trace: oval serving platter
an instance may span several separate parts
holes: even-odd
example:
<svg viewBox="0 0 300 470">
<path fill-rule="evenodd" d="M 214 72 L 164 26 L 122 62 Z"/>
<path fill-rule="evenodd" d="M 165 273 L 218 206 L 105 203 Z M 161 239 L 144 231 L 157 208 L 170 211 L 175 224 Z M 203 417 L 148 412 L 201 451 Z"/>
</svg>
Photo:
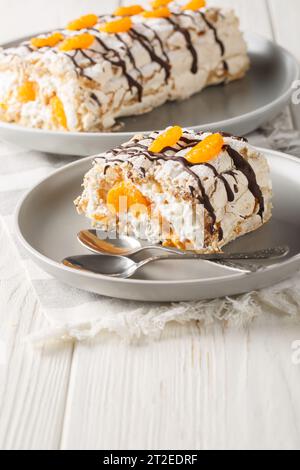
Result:
<svg viewBox="0 0 300 470">
<path fill-rule="evenodd" d="M 254 34 L 246 33 L 245 37 L 247 42 L 251 63 L 251 67 L 245 78 L 229 84 L 209 87 L 187 100 L 179 102 L 169 102 L 149 113 L 134 117 L 122 118 L 123 125 L 122 132 L 88 133 L 61 132 L 27 128 L 12 124 L 0 122 L 0 138 L 18 144 L 23 147 L 44 152 L 82 156 L 96 154 L 118 145 L 129 140 L 136 132 L 145 132 L 164 129 L 171 123 L 177 123 L 180 115 L 180 126 L 197 130 L 222 130 L 237 135 L 247 134 L 277 115 L 289 101 L 292 93 L 292 85 L 299 76 L 299 66 L 297 61 L 290 53 L 267 39 Z M 23 38 L 3 46 L 12 46 L 27 38 Z"/>
<path fill-rule="evenodd" d="M 300 193 L 300 160 L 282 153 L 261 149 L 267 157 L 270 165 L 274 190 L 274 212 L 272 220 L 262 228 L 235 241 L 225 248 L 231 251 L 248 251 L 287 243 L 291 249 L 288 257 L 279 261 L 266 263 L 263 270 L 249 274 L 205 261 L 163 261 L 145 267 L 132 279 L 117 279 L 86 272 L 74 270 L 59 263 L 63 258 L 70 255 L 88 253 L 77 241 L 76 235 L 80 229 L 88 228 L 89 223 L 86 218 L 77 214 L 72 202 L 79 193 L 83 175 L 91 167 L 92 157 L 77 161 L 58 170 L 41 182 L 27 194 L 19 204 L 16 214 L 16 232 L 21 243 L 31 258 L 42 268 L 62 281 L 75 287 L 107 296 L 136 300 L 153 301 L 183 301 L 213 298 L 242 293 L 266 287 L 279 282 L 291 276 L 300 269 L 300 211 L 299 207 Z"/>
</svg>

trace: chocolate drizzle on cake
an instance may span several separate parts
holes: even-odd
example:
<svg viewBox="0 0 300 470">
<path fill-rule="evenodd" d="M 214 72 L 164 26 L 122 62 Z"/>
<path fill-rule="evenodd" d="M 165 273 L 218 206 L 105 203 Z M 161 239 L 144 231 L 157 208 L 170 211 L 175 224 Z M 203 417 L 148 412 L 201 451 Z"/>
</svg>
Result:
<svg viewBox="0 0 300 470">
<path fill-rule="evenodd" d="M 203 11 L 199 11 L 199 13 L 209 29 L 213 32 L 215 39 L 216 43 L 219 45 L 221 53 L 222 58 L 224 57 L 225 51 L 225 47 L 223 42 L 220 38 L 218 34 L 217 29 L 208 19 Z M 224 59 L 223 62 L 224 71 L 227 72 L 228 72 L 229 69 L 228 64 Z"/>
<path fill-rule="evenodd" d="M 90 95 L 93 100 L 100 106 L 101 104 L 97 96 L 93 91 L 91 94 L 92 95 Z"/>
<path fill-rule="evenodd" d="M 197 181 L 197 185 L 200 192 L 199 201 L 204 207 L 210 216 L 211 218 L 211 222 L 210 227 L 211 233 L 215 233 L 216 214 L 207 194 L 206 195 L 205 189 L 199 176 L 194 172 L 192 168 L 194 165 L 188 162 L 184 157 L 178 156 L 168 156 L 161 153 L 154 153 L 149 151 L 147 146 L 141 144 L 138 142 L 134 141 L 130 144 L 125 146 L 121 146 L 114 149 L 110 152 L 115 156 L 119 156 L 123 152 L 127 154 L 128 159 L 140 156 L 143 156 L 148 159 L 152 161 L 158 161 L 160 160 L 167 161 L 171 160 L 180 163 L 184 170 L 192 176 Z M 120 161 L 120 158 L 116 158 L 98 157 L 101 158 L 105 158 L 107 162 L 114 163 L 112 162 Z M 220 235 L 220 228 L 219 230 L 219 237 Z M 193 142 L 189 140 L 189 143 Z M 177 149 L 172 149 L 175 151 Z M 185 141 L 188 141 L 186 138 Z"/>
<path fill-rule="evenodd" d="M 147 24 L 143 24 L 144 28 L 148 29 L 148 30 L 154 34 L 154 38 L 156 39 L 160 46 L 161 50 L 166 62 L 167 63 L 169 67 L 169 72 L 170 70 L 170 62 L 169 57 L 165 50 L 162 39 L 160 37 L 158 33 L 152 28 L 148 25 Z M 168 79 L 170 75 L 171 74 L 169 74 Z"/>
<path fill-rule="evenodd" d="M 248 139 L 246 137 L 240 136 L 235 136 L 227 132 L 219 132 L 223 137 L 227 137 L 236 139 L 237 140 L 242 141 L 246 143 L 248 142 Z"/>
<path fill-rule="evenodd" d="M 171 69 L 169 61 L 163 59 L 156 54 L 155 49 L 152 43 L 148 38 L 147 36 L 138 31 L 134 28 L 132 28 L 128 33 L 130 37 L 134 40 L 138 41 L 143 48 L 147 51 L 152 61 L 158 63 L 165 72 L 165 80 L 167 83 L 170 76 L 170 69 Z"/>
<path fill-rule="evenodd" d="M 28 44 L 30 43 L 24 43 L 23 42 L 22 47 L 24 47 L 29 51 L 27 52 L 32 52 L 35 50 Z"/>
<path fill-rule="evenodd" d="M 96 63 L 96 61 L 91 57 L 82 49 L 80 50 L 82 51 L 80 51 L 84 58 L 85 57 L 88 61 L 89 59 L 90 64 L 95 65 Z"/>
<path fill-rule="evenodd" d="M 77 73 L 79 73 L 79 75 L 84 76 L 87 78 L 84 72 L 84 68 L 78 63 L 76 59 L 77 57 L 78 51 L 74 51 L 76 52 L 72 54 L 70 53 L 64 53 L 65 56 L 71 60 Z M 57 53 L 58 52 L 54 49 L 53 48 L 53 52 Z"/>
<path fill-rule="evenodd" d="M 138 73 L 140 76 L 141 77 L 142 77 L 142 73 L 141 73 L 140 69 L 137 68 L 135 59 L 128 45 L 124 39 L 122 38 L 120 34 L 116 34 L 117 39 L 122 43 L 127 53 L 129 59 L 133 67 Z M 142 89 L 140 94 L 139 92 L 139 101 L 141 101 L 142 95 Z"/>
<path fill-rule="evenodd" d="M 225 177 L 224 175 L 219 173 L 214 166 L 208 163 L 204 163 L 204 165 L 211 169 L 213 171 L 214 175 L 215 176 L 223 182 L 227 194 L 227 198 L 229 202 L 233 202 L 235 198 L 234 194 L 229 183 Z"/>
<path fill-rule="evenodd" d="M 255 173 L 252 167 L 242 155 L 230 146 L 226 145 L 223 150 L 226 150 L 233 161 L 236 168 L 244 174 L 248 181 L 248 186 L 249 190 L 255 198 L 258 203 L 259 207 L 258 215 L 263 219 L 263 214 L 265 209 L 264 200 L 262 192 L 257 182 Z"/>
<path fill-rule="evenodd" d="M 99 30 L 94 27 L 86 29 L 94 33 L 95 39 L 104 51 L 103 52 L 90 48 L 86 50 L 80 49 L 72 52 L 63 52 L 63 54 L 71 60 L 73 64 L 77 74 L 92 81 L 93 80 L 84 70 L 88 67 L 79 61 L 79 54 L 89 61 L 90 65 L 95 65 L 97 62 L 91 54 L 101 55 L 106 60 L 114 67 L 120 68 L 128 83 L 128 86 L 131 92 L 136 88 L 139 102 L 142 102 L 143 92 L 143 79 L 142 72 L 137 68 L 135 59 L 125 39 L 127 35 L 116 33 L 115 36 L 122 45 L 127 57 L 133 68 L 137 73 L 139 77 L 137 80 L 128 71 L 127 63 L 118 50 L 107 45 L 103 37 L 99 37 Z M 152 61 L 157 63 L 165 71 L 165 82 L 168 83 L 171 75 L 171 66 L 170 59 L 164 47 L 163 41 L 156 30 L 144 21 L 126 33 L 133 41 L 137 41 L 148 53 Z M 191 73 L 196 74 L 198 71 L 198 56 L 196 48 L 194 46 L 191 34 L 188 28 L 182 26 L 179 22 L 181 17 L 189 18 L 197 27 L 196 15 L 191 15 L 183 11 L 180 12 L 173 12 L 170 18 L 164 18 L 172 27 L 174 31 L 179 33 L 184 37 L 187 49 L 192 56 Z M 209 29 L 212 30 L 216 41 L 220 48 L 222 57 L 224 56 L 225 50 L 224 44 L 221 40 L 218 35 L 217 29 L 203 11 L 193 12 L 199 14 Z M 21 46 L 27 48 L 28 52 L 35 52 L 28 42 L 24 42 Z M 106 21 L 112 19 L 111 15 L 99 15 L 99 20 Z M 139 26 L 143 28 L 151 33 L 152 37 L 141 32 Z M 60 51 L 54 48 L 46 47 L 45 49 L 51 49 L 55 54 Z M 225 72 L 229 69 L 225 60 L 224 63 L 224 70 Z M 159 44 L 160 53 L 155 52 Z M 199 32 L 204 34 L 205 31 Z"/>
<path fill-rule="evenodd" d="M 193 45 L 190 32 L 185 28 L 182 27 L 172 19 L 170 18 L 166 18 L 167 21 L 173 26 L 174 30 L 181 33 L 184 37 L 186 42 L 187 48 L 190 52 L 192 56 L 192 60 L 191 71 L 194 74 L 196 74 L 198 70 L 198 57 L 197 52 Z"/>
<path fill-rule="evenodd" d="M 135 139 L 123 146 L 122 145 L 110 151 L 113 158 L 106 156 L 100 156 L 97 158 L 104 158 L 108 164 L 116 162 L 125 162 L 135 157 L 142 156 L 152 161 L 157 161 L 161 160 L 166 161 L 174 161 L 179 163 L 187 173 L 191 175 L 196 181 L 199 192 L 198 200 L 205 208 L 211 219 L 210 230 L 213 235 L 217 229 L 219 241 L 223 239 L 223 232 L 220 224 L 216 224 L 216 216 L 215 211 L 206 192 L 200 177 L 193 169 L 195 165 L 187 161 L 183 156 L 173 155 L 167 155 L 163 153 L 153 153 L 148 150 L 148 146 L 142 144 Z M 232 159 L 237 171 L 242 172 L 247 179 L 249 189 L 258 202 L 259 206 L 258 216 L 263 217 L 264 207 L 264 201 L 262 192 L 257 182 L 255 172 L 251 166 L 243 156 L 229 145 L 225 145 L 223 148 Z M 219 173 L 215 167 L 209 163 L 202 163 L 213 172 L 214 176 L 221 180 L 223 183 L 227 194 L 228 202 L 233 202 L 235 199 L 235 195 L 238 191 L 238 187 L 235 183 L 233 190 L 225 175 L 230 175 L 237 181 L 235 170 L 229 170 L 223 173 Z M 183 136 L 177 144 L 182 149 L 181 141 L 185 144 L 184 148 L 192 147 L 201 141 L 198 139 L 193 139 Z M 180 150 L 173 147 L 165 148 L 163 152 L 170 151 L 176 152 Z M 189 186 L 192 195 L 195 196 L 195 188 Z M 123 152 L 128 159 L 124 160 L 119 157 Z M 155 138 L 151 137 L 152 141 Z"/>
<path fill-rule="evenodd" d="M 95 36 L 96 41 L 100 44 L 105 51 L 106 52 L 102 54 L 104 59 L 111 63 L 112 66 L 120 67 L 123 73 L 127 80 L 130 91 L 135 87 L 137 90 L 139 101 L 141 101 L 142 97 L 143 89 L 142 85 L 131 76 L 127 71 L 127 66 L 125 60 L 122 59 L 120 53 L 116 50 L 108 46 L 107 45 L 104 40 L 97 36 Z M 115 60 L 110 57 L 112 54 L 115 58 Z M 96 52 L 98 51 L 93 51 Z"/>
<path fill-rule="evenodd" d="M 82 76 L 90 80 L 94 80 L 85 73 L 85 67 L 78 62 L 78 55 L 79 53 L 90 62 L 90 65 L 94 65 L 98 63 L 87 53 L 90 52 L 97 55 L 101 55 L 104 59 L 111 63 L 112 66 L 120 67 L 122 71 L 128 82 L 129 89 L 132 91 L 133 87 L 137 89 L 138 98 L 140 102 L 142 98 L 143 89 L 142 85 L 131 76 L 127 71 L 127 66 L 125 60 L 122 59 L 120 53 L 116 50 L 107 46 L 104 40 L 94 34 L 95 39 L 105 52 L 98 51 L 92 48 L 87 49 L 86 51 L 83 49 L 77 49 L 74 53 L 66 52 L 62 52 L 66 57 L 71 60 L 77 73 Z M 131 53 L 129 48 L 123 40 L 119 36 L 118 38 L 125 46 L 128 57 L 135 67 L 134 59 Z M 59 51 L 54 48 L 46 47 L 42 49 L 51 49 L 52 52 L 57 54 Z M 99 33 L 99 31 L 94 28 L 89 29 Z M 93 99 L 97 98 L 95 94 Z M 100 105 L 98 98 L 97 101 Z M 136 70 L 140 73 L 138 69 Z M 112 59 L 111 54 L 113 57 Z"/>
</svg>

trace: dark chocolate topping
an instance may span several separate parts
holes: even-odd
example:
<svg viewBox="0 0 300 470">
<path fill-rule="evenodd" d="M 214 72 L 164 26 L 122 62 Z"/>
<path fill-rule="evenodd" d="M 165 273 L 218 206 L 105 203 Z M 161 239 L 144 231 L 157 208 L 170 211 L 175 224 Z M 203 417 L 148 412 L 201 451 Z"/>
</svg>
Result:
<svg viewBox="0 0 300 470">
<path fill-rule="evenodd" d="M 170 62 L 169 57 L 166 52 L 164 47 L 163 42 L 158 33 L 152 28 L 148 25 L 147 24 L 143 24 L 144 28 L 145 28 L 149 30 L 154 34 L 154 38 L 156 39 L 159 44 L 163 55 L 166 61 L 169 65 L 170 67 Z"/>
<path fill-rule="evenodd" d="M 227 195 L 228 201 L 230 202 L 234 201 L 235 197 L 233 192 L 229 183 L 223 174 L 220 174 L 214 166 L 208 163 L 204 163 L 204 165 L 211 169 L 216 177 L 220 179 L 224 184 Z"/>
<path fill-rule="evenodd" d="M 198 70 L 198 57 L 196 49 L 194 48 L 190 33 L 187 29 L 182 27 L 172 19 L 170 18 L 166 18 L 167 21 L 173 26 L 174 30 L 180 32 L 184 37 L 186 42 L 187 48 L 190 52 L 192 56 L 192 60 L 191 73 L 196 74 Z"/>
<path fill-rule="evenodd" d="M 216 27 L 209 21 L 204 12 L 200 11 L 199 12 L 199 13 L 210 30 L 212 30 L 214 34 L 215 39 L 220 48 L 222 58 L 224 56 L 225 52 L 225 47 L 223 42 L 220 38 L 217 31 Z M 228 72 L 229 68 L 227 63 L 224 59 L 223 61 L 224 70 L 227 72 Z"/>
<path fill-rule="evenodd" d="M 91 48 L 86 50 L 80 49 L 70 52 L 63 52 L 73 63 L 76 71 L 79 75 L 91 80 L 93 79 L 85 72 L 86 66 L 78 62 L 78 56 L 79 53 L 90 62 L 91 65 L 95 65 L 96 61 L 89 54 L 89 52 L 100 55 L 114 66 L 121 68 L 123 74 L 126 78 L 131 92 L 134 88 L 137 90 L 138 100 L 141 101 L 143 96 L 142 73 L 136 66 L 135 59 L 128 45 L 125 40 L 126 35 L 116 33 L 116 37 L 123 45 L 129 60 L 140 77 L 137 81 L 132 75 L 128 73 L 126 61 L 122 59 L 118 50 L 108 47 L 104 40 L 96 34 L 94 34 L 95 40 L 103 47 L 104 53 Z M 143 23 L 142 27 L 148 30 L 153 34 L 153 38 L 150 39 L 134 27 L 127 33 L 133 40 L 138 41 L 141 45 L 149 54 L 152 61 L 158 63 L 165 72 L 165 81 L 168 82 L 171 72 L 171 67 L 170 60 L 159 35 L 149 24 Z M 191 73 L 196 74 L 198 70 L 198 56 L 190 33 L 188 29 L 181 26 L 176 20 L 182 16 L 190 18 L 193 23 L 196 24 L 196 18 L 183 11 L 179 13 L 172 12 L 172 18 L 165 18 L 172 26 L 174 30 L 182 34 L 186 42 L 187 49 L 190 51 L 192 58 Z M 208 28 L 213 31 L 216 42 L 219 44 L 222 56 L 224 55 L 225 49 L 223 42 L 220 39 L 216 27 L 210 22 L 203 11 L 198 11 Z M 33 52 L 34 50 L 27 41 L 21 45 L 27 48 L 29 52 Z M 99 15 L 99 19 L 107 20 L 111 19 L 111 15 Z M 161 54 L 156 54 L 155 43 L 159 43 Z M 85 29 L 96 32 L 95 33 L 99 33 L 98 29 L 93 27 Z M 228 66 L 224 60 L 224 70 L 228 71 Z M 54 53 L 58 52 L 55 48 L 51 48 Z M 43 49 L 50 49 L 47 47 Z"/>
<path fill-rule="evenodd" d="M 114 156 L 118 156 L 121 152 L 126 152 L 128 159 L 133 157 L 142 156 L 151 160 L 159 161 L 160 160 L 166 161 L 171 160 L 180 163 L 184 170 L 192 176 L 196 180 L 198 188 L 200 192 L 199 202 L 204 205 L 204 207 L 210 216 L 211 218 L 211 223 L 210 227 L 211 233 L 215 233 L 216 214 L 207 194 L 206 193 L 204 187 L 200 178 L 192 169 L 194 165 L 181 156 L 168 156 L 161 153 L 156 153 L 148 151 L 148 146 L 143 145 L 138 142 L 134 141 L 133 142 L 124 146 L 120 146 L 112 150 L 111 152 Z M 100 156 L 99 158 L 105 158 L 107 162 L 113 162 L 120 161 L 120 158 L 109 158 Z M 185 142 L 195 142 L 199 143 L 199 140 L 189 140 L 185 137 Z M 172 148 L 175 152 L 177 150 Z M 219 230 L 219 237 L 220 235 L 220 228 Z"/>
<path fill-rule="evenodd" d="M 137 40 L 141 45 L 148 53 L 152 61 L 157 63 L 164 69 L 165 73 L 165 78 L 166 82 L 167 82 L 170 76 L 170 65 L 169 61 L 165 59 L 165 60 L 160 57 L 156 54 L 154 46 L 151 41 L 147 38 L 147 36 L 137 31 L 136 29 L 132 28 L 128 33 L 133 40 Z"/>
<path fill-rule="evenodd" d="M 249 140 L 245 137 L 241 136 L 236 136 L 227 132 L 219 132 L 223 137 L 227 137 L 237 139 L 235 140 L 239 140 L 247 143 L 248 141 Z"/>
<path fill-rule="evenodd" d="M 200 203 L 203 204 L 211 219 L 210 229 L 213 234 L 216 230 L 216 215 L 214 209 L 206 192 L 200 177 L 193 170 L 194 164 L 187 161 L 184 157 L 175 155 L 167 155 L 163 153 L 153 153 L 148 150 L 148 146 L 142 144 L 135 139 L 128 144 L 119 146 L 111 151 L 113 158 L 105 156 L 98 157 L 103 158 L 109 163 L 118 162 L 124 162 L 125 160 L 120 159 L 120 155 L 124 152 L 128 159 L 139 156 L 143 156 L 148 159 L 157 161 L 161 160 L 166 161 L 170 160 L 178 162 L 183 168 L 187 172 L 196 180 L 200 195 L 198 198 Z M 264 210 L 264 201 L 262 192 L 257 182 L 255 172 L 251 166 L 243 156 L 229 145 L 225 145 L 222 150 L 227 151 L 232 159 L 236 169 L 244 174 L 248 181 L 248 186 L 250 191 L 259 203 L 259 214 L 262 218 Z M 235 193 L 239 191 L 236 183 L 233 191 L 228 181 L 225 176 L 226 174 L 232 176 L 237 182 L 235 170 L 228 170 L 221 174 L 217 170 L 214 166 L 209 163 L 204 163 L 205 166 L 211 169 L 216 177 L 220 179 L 223 183 L 227 194 L 228 201 L 232 203 L 235 199 Z M 192 147 L 200 141 L 197 139 L 192 139 L 182 136 L 177 145 L 179 149 Z M 223 237 L 223 232 L 219 223 L 217 228 L 220 241 Z M 176 152 L 178 149 L 171 147 L 166 147 L 163 152 L 170 151 Z M 190 191 L 194 197 L 194 189 L 190 185 Z M 146 171 L 143 168 L 143 173 Z"/>
<path fill-rule="evenodd" d="M 120 53 L 116 50 L 110 47 L 108 47 L 104 40 L 97 36 L 95 36 L 96 41 L 100 44 L 105 51 L 103 54 L 104 59 L 111 63 L 114 66 L 121 68 L 123 73 L 127 80 L 130 91 L 135 87 L 138 93 L 139 101 L 141 101 L 142 97 L 143 89 L 142 85 L 131 76 L 127 71 L 127 66 L 125 61 L 121 57 Z M 112 54 L 115 58 L 115 61 L 110 57 Z"/>
<path fill-rule="evenodd" d="M 93 100 L 96 101 L 99 106 L 100 106 L 100 102 L 98 98 L 94 92 L 92 92 L 91 95 L 90 95 Z"/>
<path fill-rule="evenodd" d="M 255 173 L 252 167 L 244 157 L 238 152 L 228 145 L 225 145 L 224 150 L 226 150 L 233 161 L 236 168 L 244 174 L 248 181 L 248 187 L 250 192 L 252 193 L 259 205 L 259 209 L 258 214 L 263 219 L 264 208 L 265 210 L 264 200 L 262 192 L 257 182 Z"/>
</svg>

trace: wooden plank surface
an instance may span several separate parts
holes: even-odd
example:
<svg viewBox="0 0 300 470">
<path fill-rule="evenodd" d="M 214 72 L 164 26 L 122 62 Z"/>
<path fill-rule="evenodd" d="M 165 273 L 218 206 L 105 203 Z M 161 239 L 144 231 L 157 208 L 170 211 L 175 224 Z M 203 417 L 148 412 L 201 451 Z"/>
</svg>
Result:
<svg viewBox="0 0 300 470">
<path fill-rule="evenodd" d="M 271 19 L 273 26 L 275 39 L 280 45 L 288 50 L 300 61 L 300 46 L 299 23 L 299 11 L 300 7 L 299 0 L 289 0 L 286 2 L 282 2 L 279 0 L 268 0 L 268 5 Z M 298 98 L 297 102 L 292 102 L 291 109 L 295 127 L 300 131 L 300 105 L 299 101 L 300 91 L 300 81 L 297 90 L 297 96 Z"/>
<path fill-rule="evenodd" d="M 271 24 L 266 1 L 264 0 L 251 0 L 251 2 L 244 0 L 210 0 L 207 2 L 209 6 L 210 5 L 222 6 L 228 8 L 233 8 L 236 12 L 240 20 L 242 30 L 260 34 L 268 38 L 272 38 L 272 31 Z"/>
<path fill-rule="evenodd" d="M 161 340 L 155 343 L 132 346 L 120 342 L 118 338 L 107 335 L 85 344 L 66 345 L 57 350 L 34 352 L 22 342 L 26 334 L 41 327 L 45 321 L 34 293 L 19 262 L 15 261 L 12 253 L 8 260 L 0 260 L 0 339 L 5 338 L 7 362 L 0 366 L 0 448 L 97 448 L 156 448 L 184 449 L 189 448 L 300 448 L 300 407 L 298 397 L 300 382 L 299 366 L 293 365 L 291 345 L 300 335 L 298 327 L 278 316 L 265 317 L 243 329 L 223 329 L 217 325 L 202 331 L 195 322 L 185 326 L 172 325 L 163 332 Z M 84 0 L 54 0 L 50 2 L 9 0 L 0 0 L 0 11 L 5 11 L 5 21 L 0 19 L 0 42 L 31 32 L 61 26 L 71 18 L 87 11 L 109 10 L 117 3 L 112 1 Z M 275 0 L 210 0 L 210 3 L 235 7 L 240 17 L 243 28 L 271 37 L 273 33 L 279 42 L 289 48 L 290 26 L 300 16 L 300 2 L 293 0 L 282 2 Z M 300 58 L 300 41 L 291 38 L 292 51 Z M 281 21 L 287 4 L 293 4 L 287 21 Z"/>
<path fill-rule="evenodd" d="M 16 252 L 0 218 L 0 243 L 7 247 L 7 257 L 0 260 L 0 341 L 2 341 L 2 360 L 0 364 L 0 449 L 49 449 L 58 448 L 60 443 L 70 372 L 73 349 L 72 345 L 67 345 L 55 350 L 48 350 L 34 351 L 24 341 L 26 335 L 47 325 L 47 321 L 42 313 L 35 293 Z"/>
<path fill-rule="evenodd" d="M 257 321 L 249 328 L 239 329 L 214 327 L 201 330 L 194 322 L 184 326 L 174 325 L 165 330 L 160 340 L 154 344 L 131 347 L 108 335 L 100 340 L 75 346 L 62 445 L 63 449 L 144 449 L 197 449 L 264 448 L 277 449 L 300 448 L 300 408 L 298 403 L 299 369 L 291 362 L 291 344 L 296 338 L 295 325 L 274 316 Z"/>
<path fill-rule="evenodd" d="M 83 14 L 97 12 L 101 13 L 111 12 L 114 7 L 119 4 L 119 0 L 63 0 L 28 0 L 24 1 L 16 0 L 0 0 L 0 8 L 1 14 L 0 25 L 0 43 L 6 41 L 41 31 L 47 31 L 59 27 L 63 27 L 72 19 L 74 19 Z"/>
<path fill-rule="evenodd" d="M 299 0 L 288 0 L 284 2 L 280 0 L 268 0 L 268 6 L 276 40 L 280 45 L 286 48 L 300 61 L 299 32 Z"/>
</svg>

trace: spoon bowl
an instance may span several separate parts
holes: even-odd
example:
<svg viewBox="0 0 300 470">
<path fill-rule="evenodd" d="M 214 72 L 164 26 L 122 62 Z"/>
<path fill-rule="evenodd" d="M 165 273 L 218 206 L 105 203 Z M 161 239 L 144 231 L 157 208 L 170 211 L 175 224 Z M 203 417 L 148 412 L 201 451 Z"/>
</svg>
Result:
<svg viewBox="0 0 300 470">
<path fill-rule="evenodd" d="M 89 229 L 91 230 L 83 230 L 78 233 L 77 238 L 80 243 L 86 248 L 95 253 L 102 254 L 106 254 L 116 256 L 130 256 L 146 250 L 159 250 L 168 253 L 175 253 L 179 255 L 182 255 L 187 252 L 173 248 L 164 247 L 158 244 L 151 243 L 128 236 L 116 237 L 115 233 L 108 233 L 97 230 Z"/>
<path fill-rule="evenodd" d="M 77 256 L 72 256 L 64 259 L 63 264 L 74 269 L 85 270 L 98 274 L 110 276 L 112 277 L 127 278 L 132 276 L 138 268 L 136 263 L 129 258 L 121 256 L 100 255 L 81 255 Z"/>
</svg>

